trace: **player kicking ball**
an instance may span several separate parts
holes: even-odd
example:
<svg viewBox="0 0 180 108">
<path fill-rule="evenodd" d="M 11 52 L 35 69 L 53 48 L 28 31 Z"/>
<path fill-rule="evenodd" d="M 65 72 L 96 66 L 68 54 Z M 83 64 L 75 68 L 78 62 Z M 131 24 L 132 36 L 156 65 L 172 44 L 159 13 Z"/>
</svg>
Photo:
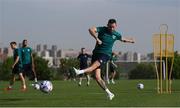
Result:
<svg viewBox="0 0 180 108">
<path fill-rule="evenodd" d="M 85 73 L 95 72 L 95 74 L 96 80 L 100 87 L 106 92 L 109 99 L 110 100 L 112 100 L 113 99 L 115 95 L 108 89 L 105 83 L 101 77 L 101 66 L 107 62 L 110 58 L 112 53 L 112 49 L 113 45 L 116 40 L 121 40 L 119 41 L 125 42 L 134 43 L 134 40 L 132 38 L 128 38 L 122 37 L 120 33 L 116 31 L 117 25 L 116 20 L 114 19 L 109 19 L 107 26 L 101 27 L 91 27 L 89 30 L 90 35 L 95 38 L 96 42 L 96 45 L 93 51 L 92 59 L 92 63 L 91 66 L 85 69 L 81 70 L 74 68 L 75 72 L 77 75 Z"/>
<path fill-rule="evenodd" d="M 17 43 L 15 42 L 11 42 L 10 45 L 13 50 L 13 54 L 14 62 L 12 66 L 12 75 L 9 86 L 6 88 L 4 89 L 7 91 L 12 90 L 12 87 L 15 81 L 15 78 L 16 74 L 19 75 L 20 79 L 22 83 L 22 86 L 21 91 L 26 91 L 26 87 L 25 80 L 23 76 L 22 69 L 23 68 L 22 63 L 21 52 L 19 48 L 17 48 Z"/>
</svg>

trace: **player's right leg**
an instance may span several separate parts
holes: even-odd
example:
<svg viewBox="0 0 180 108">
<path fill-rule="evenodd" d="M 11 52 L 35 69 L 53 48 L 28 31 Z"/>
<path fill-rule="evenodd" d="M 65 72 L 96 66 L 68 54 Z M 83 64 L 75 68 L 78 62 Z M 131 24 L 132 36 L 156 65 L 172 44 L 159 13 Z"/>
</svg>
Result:
<svg viewBox="0 0 180 108">
<path fill-rule="evenodd" d="M 6 91 L 12 90 L 12 86 L 14 85 L 15 79 L 15 74 L 12 74 L 9 84 L 9 86 L 3 90 L 7 90 Z"/>
<path fill-rule="evenodd" d="M 26 89 L 26 85 L 24 77 L 22 73 L 19 73 L 19 75 L 22 85 L 21 91 L 26 91 L 27 87 Z"/>
<path fill-rule="evenodd" d="M 110 79 L 112 84 L 116 84 L 115 83 L 114 79 L 116 74 L 115 68 L 111 63 L 110 66 L 110 73 L 111 71 Z"/>
<path fill-rule="evenodd" d="M 12 70 L 12 74 L 10 80 L 9 85 L 6 89 L 5 87 L 5 91 L 7 91 L 12 90 L 12 86 L 14 85 L 16 79 L 15 76 L 18 72 L 18 67 L 16 65 Z"/>
<path fill-rule="evenodd" d="M 77 69 L 73 67 L 75 72 L 77 75 L 85 73 L 89 73 L 92 72 L 101 65 L 99 61 L 98 60 L 96 61 L 89 67 L 85 69 L 81 70 Z"/>
<path fill-rule="evenodd" d="M 112 84 L 115 84 L 114 78 L 115 78 L 116 73 L 115 69 L 112 73 L 112 77 L 111 80 Z"/>
<path fill-rule="evenodd" d="M 86 74 L 87 82 L 87 86 L 91 85 L 90 84 L 90 75 L 88 74 Z"/>
<path fill-rule="evenodd" d="M 83 74 L 80 74 L 79 77 L 79 81 L 78 85 L 81 86 L 82 82 L 82 80 Z"/>
</svg>

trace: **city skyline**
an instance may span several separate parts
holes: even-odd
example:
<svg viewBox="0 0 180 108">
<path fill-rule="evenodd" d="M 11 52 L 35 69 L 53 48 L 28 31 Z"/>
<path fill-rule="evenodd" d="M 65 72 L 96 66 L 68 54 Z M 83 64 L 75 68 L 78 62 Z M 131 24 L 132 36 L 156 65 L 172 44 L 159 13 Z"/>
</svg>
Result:
<svg viewBox="0 0 180 108">
<path fill-rule="evenodd" d="M 42 57 L 44 59 L 48 61 L 48 67 L 59 67 L 60 63 L 60 59 L 67 58 L 65 59 L 72 58 L 77 58 L 80 53 L 80 51 L 78 50 L 74 50 L 70 49 L 66 50 L 62 49 L 58 49 L 56 45 L 52 45 L 51 48 L 46 45 L 47 44 L 43 45 L 40 44 L 36 45 L 36 48 L 32 48 L 34 54 L 35 53 L 38 57 Z M 136 52 L 129 51 L 127 52 L 116 52 L 117 56 L 117 61 L 132 62 L 136 62 L 141 63 L 139 62 L 149 61 L 153 59 L 153 57 L 152 53 L 147 54 L 143 54 Z M 3 47 L 5 48 L 0 48 L 0 63 L 7 59 L 8 57 L 12 57 L 13 55 L 13 50 L 9 47 Z M 86 50 L 86 53 L 90 55 L 92 55 L 92 52 L 90 50 Z M 19 47 L 22 47 L 22 43 L 18 44 Z"/>
<path fill-rule="evenodd" d="M 116 0 L 75 0 L 77 1 L 69 0 L 25 0 L 27 1 L 19 0 L 0 0 L 0 4 L 1 8 L 0 13 L 0 33 L 0 45 L 4 47 L 8 45 L 10 41 L 14 40 L 20 43 L 24 39 L 28 39 L 30 43 L 30 46 L 34 47 L 34 45 L 40 44 L 57 45 L 61 49 L 73 49 L 78 50 L 82 47 L 86 47 L 88 49 L 93 49 L 95 44 L 95 40 L 90 36 L 88 32 L 88 28 L 92 26 L 106 26 L 107 21 L 109 18 L 113 18 L 117 19 L 118 25 L 117 31 L 121 32 L 123 36 L 131 36 L 135 38 L 136 42 L 135 44 L 127 44 L 116 42 L 113 49 L 117 51 L 131 51 L 143 53 L 147 53 L 152 52 L 152 37 L 153 33 L 158 33 L 160 24 L 164 23 L 168 24 L 169 28 L 169 33 L 175 34 L 175 50 L 180 51 L 180 43 L 177 42 L 180 41 L 179 33 L 180 25 L 180 1 L 178 0 Z"/>
</svg>

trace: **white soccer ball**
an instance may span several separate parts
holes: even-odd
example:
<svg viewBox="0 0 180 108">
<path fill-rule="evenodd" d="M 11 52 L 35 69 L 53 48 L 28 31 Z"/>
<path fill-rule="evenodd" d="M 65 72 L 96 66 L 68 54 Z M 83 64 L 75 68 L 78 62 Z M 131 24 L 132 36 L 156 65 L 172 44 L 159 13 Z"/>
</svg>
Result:
<svg viewBox="0 0 180 108">
<path fill-rule="evenodd" d="M 40 85 L 38 84 L 34 84 L 34 88 L 38 90 L 40 89 Z"/>
<path fill-rule="evenodd" d="M 144 89 L 144 85 L 142 83 L 138 83 L 137 88 L 140 89 Z"/>
<path fill-rule="evenodd" d="M 30 85 L 35 89 L 38 90 L 40 89 L 40 85 L 38 83 L 34 83 Z"/>
<path fill-rule="evenodd" d="M 44 82 L 43 80 L 40 84 L 40 90 L 45 93 L 49 93 L 53 90 L 53 86 L 51 82 L 46 80 Z"/>
</svg>

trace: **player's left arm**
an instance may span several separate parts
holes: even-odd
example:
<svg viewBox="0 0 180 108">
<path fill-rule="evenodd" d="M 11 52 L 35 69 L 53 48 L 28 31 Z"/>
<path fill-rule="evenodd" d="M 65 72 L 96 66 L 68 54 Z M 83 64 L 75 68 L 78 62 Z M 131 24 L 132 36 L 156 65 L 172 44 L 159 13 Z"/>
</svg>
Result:
<svg viewBox="0 0 180 108">
<path fill-rule="evenodd" d="M 19 55 L 18 55 L 15 60 L 12 66 L 12 70 L 18 62 L 19 60 Z"/>
<path fill-rule="evenodd" d="M 86 54 L 88 58 L 92 58 L 92 55 L 87 53 Z"/>
<path fill-rule="evenodd" d="M 17 53 L 17 57 L 16 57 L 14 62 L 12 66 L 12 70 L 14 68 L 17 63 L 18 63 L 20 58 L 19 59 L 20 54 L 20 50 L 18 49 L 14 51 L 16 52 L 14 53 Z"/>
<path fill-rule="evenodd" d="M 79 61 L 80 59 L 80 54 L 81 56 L 80 52 L 77 58 Z"/>
<path fill-rule="evenodd" d="M 135 43 L 135 40 L 133 38 L 127 37 L 121 37 L 120 41 L 128 43 Z"/>
</svg>

